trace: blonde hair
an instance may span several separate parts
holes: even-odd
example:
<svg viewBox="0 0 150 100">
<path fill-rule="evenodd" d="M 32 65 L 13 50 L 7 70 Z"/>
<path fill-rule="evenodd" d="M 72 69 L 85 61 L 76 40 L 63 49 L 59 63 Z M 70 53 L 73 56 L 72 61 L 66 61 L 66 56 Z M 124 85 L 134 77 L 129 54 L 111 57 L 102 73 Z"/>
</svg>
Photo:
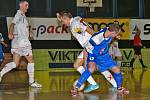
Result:
<svg viewBox="0 0 150 100">
<path fill-rule="evenodd" d="M 121 30 L 121 26 L 120 28 L 119 24 L 110 24 L 108 28 L 109 31 L 112 32 L 119 33 Z"/>
</svg>

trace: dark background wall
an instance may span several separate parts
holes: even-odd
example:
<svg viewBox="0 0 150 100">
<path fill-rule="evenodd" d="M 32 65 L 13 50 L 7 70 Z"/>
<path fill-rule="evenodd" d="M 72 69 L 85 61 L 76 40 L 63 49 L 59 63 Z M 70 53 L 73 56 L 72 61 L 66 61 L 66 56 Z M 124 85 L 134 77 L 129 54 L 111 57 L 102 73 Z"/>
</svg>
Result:
<svg viewBox="0 0 150 100">
<path fill-rule="evenodd" d="M 33 17 L 55 17 L 55 15 L 57 11 L 68 10 L 72 12 L 74 16 L 79 15 L 80 15 L 83 17 L 107 17 L 105 18 L 112 17 L 127 17 L 138 18 L 142 18 L 140 17 L 146 18 L 150 17 L 150 8 L 149 3 L 150 5 L 150 0 L 102 0 L 103 6 L 102 8 L 96 8 L 96 12 L 92 13 L 87 13 L 87 8 L 77 7 L 76 6 L 76 0 L 28 0 L 30 3 L 30 7 L 29 11 L 27 15 Z M 1 0 L 0 7 L 0 16 L 13 16 L 18 8 L 18 1 L 20 0 Z"/>
</svg>

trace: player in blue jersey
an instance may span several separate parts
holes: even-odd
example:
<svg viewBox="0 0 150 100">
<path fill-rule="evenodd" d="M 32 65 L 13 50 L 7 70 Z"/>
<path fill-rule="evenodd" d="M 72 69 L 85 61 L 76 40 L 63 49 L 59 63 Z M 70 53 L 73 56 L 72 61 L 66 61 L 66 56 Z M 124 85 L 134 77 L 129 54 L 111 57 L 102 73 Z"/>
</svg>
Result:
<svg viewBox="0 0 150 100">
<path fill-rule="evenodd" d="M 93 51 L 95 48 L 96 47 L 89 42 L 90 38 L 94 36 L 96 35 L 96 38 L 94 37 L 95 39 L 94 40 L 98 41 L 102 41 L 103 37 L 101 36 L 99 37 L 98 33 L 95 33 L 92 29 L 87 26 L 86 27 L 85 21 L 83 24 L 81 19 L 80 17 L 74 17 L 76 18 L 70 17 L 70 12 L 68 15 L 68 12 L 63 12 L 61 15 L 60 19 L 65 25 L 70 26 L 70 29 L 73 34 L 82 46 L 82 47 L 86 49 L 88 53 L 88 58 L 87 63 L 88 63 L 85 70 L 82 74 L 76 85 L 73 90 L 72 94 L 76 94 L 77 93 L 73 91 L 75 91 L 88 79 L 91 74 L 91 69 L 95 66 L 94 63 L 99 64 L 97 58 L 99 56 L 95 56 L 95 52 L 94 54 Z M 86 88 L 86 92 L 89 92 L 96 89 L 94 85 L 89 85 L 87 89 Z M 105 71 L 101 71 L 103 75 L 106 75 L 107 73 L 105 74 L 103 74 L 107 71 L 107 72 L 110 72 L 108 71 L 107 70 Z M 108 31 L 108 33 L 113 33 L 110 31 Z M 113 79 L 113 76 L 111 76 L 111 79 Z"/>
<path fill-rule="evenodd" d="M 92 60 L 96 60 L 95 61 L 98 67 L 98 70 L 102 73 L 108 70 L 111 70 L 113 72 L 113 76 L 117 84 L 117 90 L 118 92 L 128 94 L 129 92 L 126 88 L 122 87 L 122 75 L 120 70 L 120 66 L 119 68 L 116 63 L 111 57 L 108 53 L 109 48 L 109 44 L 110 44 L 113 38 L 117 38 L 119 35 L 120 31 L 120 27 L 118 25 L 114 24 L 111 25 L 107 28 L 105 28 L 96 33 L 93 34 L 89 41 L 92 45 L 94 48 L 90 51 L 92 52 L 88 52 L 88 62 Z M 80 87 L 81 84 L 85 82 L 86 78 L 91 74 L 89 73 L 84 72 L 86 73 L 85 76 L 80 75 L 82 76 L 80 77 L 76 86 L 76 88 Z"/>
<path fill-rule="evenodd" d="M 5 44 L 4 39 L 1 32 L 0 35 L 0 67 L 2 63 L 4 58 L 3 45 L 6 47 L 8 47 L 6 43 Z"/>
</svg>

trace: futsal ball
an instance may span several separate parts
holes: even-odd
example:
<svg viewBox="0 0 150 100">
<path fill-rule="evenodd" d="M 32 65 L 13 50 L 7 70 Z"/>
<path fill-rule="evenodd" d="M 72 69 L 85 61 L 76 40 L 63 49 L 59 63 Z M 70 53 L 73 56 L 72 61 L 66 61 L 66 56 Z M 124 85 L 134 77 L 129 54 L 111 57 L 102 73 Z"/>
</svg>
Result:
<svg viewBox="0 0 150 100">
<path fill-rule="evenodd" d="M 84 87 L 85 89 L 85 84 L 83 83 L 80 87 L 79 89 L 78 87 L 78 91 L 83 91 Z M 75 87 L 78 81 L 77 79 L 73 84 L 73 87 Z"/>
</svg>

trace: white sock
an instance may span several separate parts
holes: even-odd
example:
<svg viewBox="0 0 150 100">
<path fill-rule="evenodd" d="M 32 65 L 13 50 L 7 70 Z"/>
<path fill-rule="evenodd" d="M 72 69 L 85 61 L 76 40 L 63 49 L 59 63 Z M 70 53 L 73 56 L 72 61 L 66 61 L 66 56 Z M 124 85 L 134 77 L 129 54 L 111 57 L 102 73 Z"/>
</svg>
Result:
<svg viewBox="0 0 150 100">
<path fill-rule="evenodd" d="M 91 75 L 90 75 L 88 79 L 87 80 L 90 84 L 95 85 L 97 84 Z M 81 66 L 77 68 L 77 70 L 81 75 L 85 70 L 83 66 L 82 66 Z"/>
<path fill-rule="evenodd" d="M 121 67 L 121 61 L 117 61 L 117 65 Z"/>
<path fill-rule="evenodd" d="M 107 80 L 114 86 L 112 87 L 117 87 L 117 84 L 112 75 L 109 71 L 106 71 L 102 72 L 102 73 Z"/>
<path fill-rule="evenodd" d="M 6 74 L 6 73 L 10 71 L 14 68 L 16 68 L 16 64 L 13 62 L 11 62 L 5 65 L 5 66 L 1 71 L 1 77 Z"/>
<path fill-rule="evenodd" d="M 33 83 L 34 81 L 34 63 L 28 63 L 27 67 L 27 71 L 29 76 L 29 83 Z"/>
</svg>

